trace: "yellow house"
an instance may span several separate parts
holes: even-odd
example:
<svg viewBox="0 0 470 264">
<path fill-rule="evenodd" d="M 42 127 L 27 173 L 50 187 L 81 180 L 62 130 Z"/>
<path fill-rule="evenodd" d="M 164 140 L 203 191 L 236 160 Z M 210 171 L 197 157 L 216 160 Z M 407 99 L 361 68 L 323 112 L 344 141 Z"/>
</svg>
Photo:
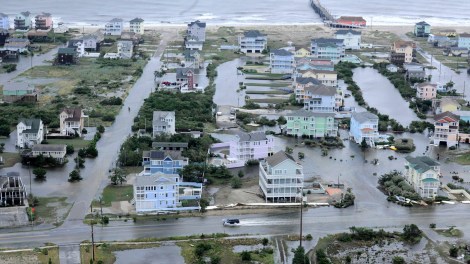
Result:
<svg viewBox="0 0 470 264">
<path fill-rule="evenodd" d="M 311 53 L 308 49 L 302 48 L 301 48 L 296 51 L 295 52 L 295 56 L 296 58 L 300 58 L 307 57 L 311 55 Z"/>
<path fill-rule="evenodd" d="M 415 44 L 411 41 L 403 41 L 399 40 L 401 41 L 396 41 L 392 44 L 391 51 L 397 54 L 405 54 L 404 63 L 408 63 L 412 62 L 413 56 L 413 50 L 415 46 Z"/>
<path fill-rule="evenodd" d="M 459 110 L 460 110 L 461 106 L 457 101 L 449 98 L 443 98 L 441 101 L 440 105 L 440 109 L 442 113 L 445 112 L 453 112 Z"/>
<path fill-rule="evenodd" d="M 337 85 L 337 73 L 336 71 L 318 70 L 305 70 L 303 71 L 298 71 L 301 75 L 301 77 L 308 78 L 314 78 L 319 80 L 323 84 L 327 86 L 331 86 L 336 87 Z"/>
</svg>

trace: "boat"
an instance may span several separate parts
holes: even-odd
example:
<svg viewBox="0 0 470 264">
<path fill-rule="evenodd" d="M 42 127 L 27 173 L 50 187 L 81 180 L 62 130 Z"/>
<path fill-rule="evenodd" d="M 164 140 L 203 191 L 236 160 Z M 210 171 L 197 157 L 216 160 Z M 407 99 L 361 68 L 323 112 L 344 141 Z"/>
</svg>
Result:
<svg viewBox="0 0 470 264">
<path fill-rule="evenodd" d="M 239 226 L 240 224 L 240 220 L 238 219 L 224 219 L 223 221 L 223 225 L 226 226 Z"/>
</svg>

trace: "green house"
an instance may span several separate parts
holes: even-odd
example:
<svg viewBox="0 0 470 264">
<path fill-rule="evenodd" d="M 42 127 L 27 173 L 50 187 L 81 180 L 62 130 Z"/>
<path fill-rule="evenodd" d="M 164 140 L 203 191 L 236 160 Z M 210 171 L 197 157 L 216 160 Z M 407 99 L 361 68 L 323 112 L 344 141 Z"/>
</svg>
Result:
<svg viewBox="0 0 470 264">
<path fill-rule="evenodd" d="M 299 136 L 304 136 L 312 138 L 335 137 L 338 133 L 338 124 L 335 120 L 335 113 L 317 113 L 309 111 L 304 110 L 300 110 L 287 115 L 286 116 L 287 122 L 285 131 L 287 135 Z"/>
</svg>

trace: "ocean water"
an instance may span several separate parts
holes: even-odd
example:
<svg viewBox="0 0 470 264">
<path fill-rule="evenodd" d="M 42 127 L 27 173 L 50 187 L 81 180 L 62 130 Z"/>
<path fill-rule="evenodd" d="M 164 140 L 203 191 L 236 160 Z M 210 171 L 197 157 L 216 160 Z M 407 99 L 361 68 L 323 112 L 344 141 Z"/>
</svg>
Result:
<svg viewBox="0 0 470 264">
<path fill-rule="evenodd" d="M 0 13 L 5 13 L 12 16 L 21 11 L 29 11 L 33 13 L 46 12 L 52 13 L 55 22 L 63 22 L 69 25 L 102 25 L 107 21 L 115 17 L 119 17 L 127 21 L 136 17 L 141 17 L 149 24 L 183 24 L 196 19 L 205 21 L 209 24 L 225 25 L 262 24 L 317 24 L 322 22 L 309 5 L 309 0 L 148 0 L 109 0 L 105 1 L 87 0 L 74 1 L 66 0 L 0 0 Z M 415 0 L 411 1 L 373 0 L 319 0 L 336 17 L 343 15 L 362 16 L 370 23 L 374 25 L 408 25 L 424 20 L 433 25 L 465 25 L 470 26 L 470 0 Z"/>
</svg>

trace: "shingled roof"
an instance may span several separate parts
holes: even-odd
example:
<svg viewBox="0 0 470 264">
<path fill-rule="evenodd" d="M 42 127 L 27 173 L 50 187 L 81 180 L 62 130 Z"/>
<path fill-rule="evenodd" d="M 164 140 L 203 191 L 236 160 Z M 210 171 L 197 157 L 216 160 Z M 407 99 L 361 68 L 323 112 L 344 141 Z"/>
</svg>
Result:
<svg viewBox="0 0 470 264">
<path fill-rule="evenodd" d="M 271 166 L 275 166 L 281 163 L 286 160 L 291 160 L 294 162 L 295 162 L 294 158 L 290 155 L 286 153 L 283 151 L 279 151 L 271 156 L 266 158 L 266 162 Z"/>
<path fill-rule="evenodd" d="M 439 166 L 440 164 L 434 160 L 427 156 L 422 156 L 414 157 L 408 156 L 404 158 L 409 162 L 411 167 L 413 168 L 417 171 L 423 173 L 433 168 L 431 167 Z"/>
</svg>

